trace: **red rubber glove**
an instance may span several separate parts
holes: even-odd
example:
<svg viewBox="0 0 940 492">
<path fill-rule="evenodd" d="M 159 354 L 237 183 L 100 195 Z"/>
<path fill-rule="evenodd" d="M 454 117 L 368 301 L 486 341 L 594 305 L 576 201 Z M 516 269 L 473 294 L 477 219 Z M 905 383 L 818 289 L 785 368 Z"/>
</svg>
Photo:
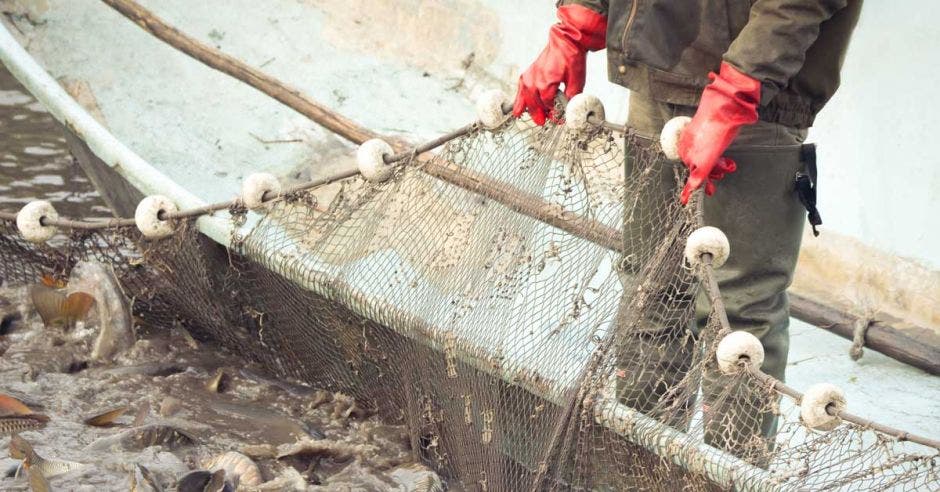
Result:
<svg viewBox="0 0 940 492">
<path fill-rule="evenodd" d="M 513 113 L 515 117 L 521 116 L 524 111 L 528 111 L 533 121 L 540 126 L 544 124 L 547 116 L 557 122 L 554 112 L 554 101 L 561 83 L 565 84 L 564 94 L 570 98 L 583 91 L 586 74 L 586 52 L 603 49 L 606 45 L 607 20 L 605 16 L 595 11 L 577 4 L 560 6 L 556 11 L 560 22 L 550 27 L 548 44 L 536 60 L 520 77 Z"/>
<path fill-rule="evenodd" d="M 704 183 L 706 195 L 712 195 L 715 190 L 714 182 L 723 178 L 725 174 L 736 171 L 735 161 L 721 156 L 738 134 L 741 126 L 755 123 L 758 119 L 757 109 L 760 101 L 761 83 L 722 61 L 719 74 L 708 74 L 712 81 L 704 90 L 697 110 L 691 121 L 681 133 L 678 143 L 679 157 L 691 171 L 681 195 L 681 202 L 686 205 L 692 193 Z"/>
</svg>

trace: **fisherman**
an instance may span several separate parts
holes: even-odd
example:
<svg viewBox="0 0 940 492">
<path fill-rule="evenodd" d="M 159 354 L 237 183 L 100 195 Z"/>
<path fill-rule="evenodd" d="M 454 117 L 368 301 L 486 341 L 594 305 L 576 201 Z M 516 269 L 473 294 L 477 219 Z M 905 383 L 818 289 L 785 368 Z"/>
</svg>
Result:
<svg viewBox="0 0 940 492">
<path fill-rule="evenodd" d="M 518 117 L 525 111 L 538 126 L 558 117 L 553 106 L 561 85 L 568 99 L 584 90 L 586 53 L 607 48 L 609 79 L 630 89 L 628 126 L 639 135 L 654 139 L 672 116 L 693 116 L 678 140 L 679 157 L 690 173 L 678 197 L 671 166 L 661 165 L 659 184 L 662 189 L 628 201 L 626 207 L 663 207 L 655 198 L 665 193 L 686 204 L 693 191 L 701 187 L 710 198 L 704 200 L 704 222 L 722 229 L 732 245 L 732 255 L 717 275 L 731 327 L 752 333 L 762 342 L 766 355 L 761 370 L 783 381 L 789 343 L 787 294 L 797 260 L 806 209 L 815 228 L 819 222 L 807 176 L 815 173 L 815 148 L 803 144 L 814 118 L 838 88 L 842 63 L 863 0 L 560 0 L 557 10 L 558 23 L 550 27 L 548 45 L 520 78 L 513 114 Z M 696 334 L 704 326 L 707 303 L 699 301 L 697 327 L 661 326 L 624 346 L 620 358 L 624 376 L 617 392 L 626 404 L 646 412 L 669 407 L 670 391 L 680 384 L 692 364 L 694 346 L 686 332 Z M 706 418 L 706 441 L 741 455 L 747 442 L 760 432 L 770 446 L 776 431 L 776 416 L 751 401 L 728 402 L 718 411 L 712 404 L 720 391 L 719 378 L 706 376 L 703 389 L 705 409 L 733 416 Z M 643 228 L 625 225 L 625 245 L 642 243 Z M 647 368 L 629 368 L 630 359 L 642 359 Z M 632 163 L 628 148 L 625 169 L 629 177 Z"/>
</svg>

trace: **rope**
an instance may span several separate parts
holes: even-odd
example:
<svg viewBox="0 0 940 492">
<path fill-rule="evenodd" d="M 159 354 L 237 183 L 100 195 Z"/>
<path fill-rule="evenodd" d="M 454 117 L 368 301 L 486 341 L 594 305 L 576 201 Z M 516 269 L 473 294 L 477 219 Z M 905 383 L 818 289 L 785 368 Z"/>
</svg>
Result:
<svg viewBox="0 0 940 492">
<path fill-rule="evenodd" d="M 874 324 L 874 320 L 869 318 L 857 318 L 854 323 L 852 344 L 849 351 L 850 359 L 857 361 L 863 356 L 866 336 L 869 328 Z"/>
<path fill-rule="evenodd" d="M 458 138 L 468 135 L 479 128 L 479 122 L 474 122 L 398 153 L 384 156 L 383 160 L 388 164 L 395 164 L 412 158 L 440 147 Z M 43 226 L 53 226 L 66 229 L 96 230 L 129 227 L 135 225 L 134 218 L 119 218 L 104 220 L 78 220 L 65 218 L 51 219 L 44 216 L 40 221 Z M 360 175 L 358 169 L 350 169 L 325 177 L 293 185 L 277 195 L 268 192 L 261 198 L 264 203 L 279 201 L 289 194 L 308 190 Z M 185 219 L 207 215 L 236 206 L 243 205 L 241 198 L 237 198 L 227 201 L 219 202 L 191 209 L 172 212 L 163 212 L 158 216 L 162 220 Z M 587 119 L 592 124 L 624 133 L 625 126 L 609 122 L 592 116 Z M 0 210 L 0 220 L 15 221 L 17 213 Z M 478 181 L 474 187 L 464 186 L 460 183 L 452 183 L 479 194 L 482 191 Z M 508 115 L 509 105 L 503 105 L 503 112 Z M 534 215 L 527 214 L 535 218 L 540 218 Z"/>
<path fill-rule="evenodd" d="M 829 414 L 840 418 L 845 421 L 892 437 L 900 441 L 908 441 L 936 449 L 940 452 L 940 441 L 911 433 L 870 420 L 844 411 L 840 411 L 830 405 L 826 410 Z M 711 262 L 712 258 L 710 254 L 703 254 L 702 258 L 701 277 L 706 293 L 717 316 L 722 331 L 730 332 L 732 328 L 728 319 Z M 746 368 L 746 372 L 760 383 L 781 395 L 789 397 L 799 405 L 804 397 L 802 393 L 770 375 L 764 373 L 758 368 L 752 368 L 743 360 L 741 366 Z M 866 329 L 873 323 L 865 322 Z"/>
</svg>

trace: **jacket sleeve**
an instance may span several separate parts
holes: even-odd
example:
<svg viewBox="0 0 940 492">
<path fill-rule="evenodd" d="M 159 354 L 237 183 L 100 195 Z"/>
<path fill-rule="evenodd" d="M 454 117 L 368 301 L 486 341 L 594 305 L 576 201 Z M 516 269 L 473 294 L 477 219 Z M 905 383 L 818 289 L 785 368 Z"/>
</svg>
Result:
<svg viewBox="0 0 940 492">
<path fill-rule="evenodd" d="M 739 70 L 762 83 L 761 105 L 769 103 L 782 88 L 786 87 L 792 77 L 800 71 L 804 63 L 807 51 L 813 44 L 819 35 L 821 24 L 847 5 L 848 0 L 756 0 L 751 8 L 748 21 L 724 55 L 724 60 Z"/>
<path fill-rule="evenodd" d="M 601 14 L 606 16 L 608 11 L 608 0 L 560 0 L 556 3 L 556 7 L 572 4 L 580 5 L 591 9 Z"/>
</svg>

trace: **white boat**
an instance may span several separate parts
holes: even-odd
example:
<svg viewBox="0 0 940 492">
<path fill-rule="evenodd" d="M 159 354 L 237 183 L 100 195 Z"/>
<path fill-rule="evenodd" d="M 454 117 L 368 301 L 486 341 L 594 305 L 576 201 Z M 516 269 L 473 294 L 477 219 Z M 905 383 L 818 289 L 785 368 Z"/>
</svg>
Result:
<svg viewBox="0 0 940 492">
<path fill-rule="evenodd" d="M 269 172 L 286 181 L 316 179 L 355 168 L 355 146 L 274 99 L 167 46 L 101 2 L 92 0 L 49 0 L 17 4 L 4 21 L 5 30 L 0 31 L 0 59 L 63 125 L 79 162 L 117 215 L 129 218 L 142 197 L 155 194 L 169 196 L 180 208 L 191 209 L 234 198 L 247 174 Z M 510 74 L 519 67 L 515 46 L 531 33 L 512 24 L 520 7 L 492 0 L 485 9 L 471 10 L 471 2 L 415 2 L 406 9 L 395 2 L 299 2 L 291 0 L 212 2 L 169 0 L 148 5 L 180 30 L 310 94 L 331 109 L 380 134 L 397 134 L 419 142 L 474 120 L 472 98 L 487 87 L 512 91 Z M 796 323 L 789 382 L 799 388 L 818 381 L 818 372 L 826 368 L 828 379 L 878 378 L 873 384 L 891 388 L 894 402 L 867 416 L 930 436 L 940 389 L 936 379 L 873 353 L 860 369 L 844 358 L 845 346 L 827 332 Z M 447 322 L 431 314 L 417 315 L 404 298 L 384 298 L 378 286 L 327 279 L 317 283 L 296 274 L 300 246 L 281 242 L 276 247 L 255 249 L 256 261 L 318 295 L 329 295 L 324 289 L 348 289 L 352 312 L 363 317 L 382 310 L 399 321 L 380 320 L 406 338 L 446 353 L 448 340 L 435 335 L 434 328 Z M 763 488 L 776 486 L 766 472 L 623 406 L 610 402 L 605 423 L 627 438 L 665 457 L 677 441 L 692 449 L 689 456 L 671 458 L 681 467 L 701 459 L 708 465 L 696 470 L 718 484 Z M 491 368 L 492 340 L 479 339 L 475 349 L 457 355 L 462 361 L 503 380 L 518 382 L 529 392 L 558 403 L 587 356 L 579 355 L 567 365 L 523 353 L 497 355 L 517 360 L 520 373 L 512 374 Z M 229 247 L 236 227 L 224 211 L 198 219 L 199 232 L 221 245 Z M 817 322 L 836 319 L 845 328 L 854 320 L 824 306 L 808 304 L 800 315 Z M 898 416 L 897 409 L 926 408 L 927 418 Z M 360 263 L 364 271 L 389 262 L 373 256 Z M 850 395 L 853 402 L 879 401 L 881 394 Z M 303 264 L 304 271 L 330 272 L 328 265 Z M 929 349 L 914 354 L 937 366 Z M 493 35 L 488 23 L 501 23 L 502 38 Z M 469 332 L 457 335 L 474 343 L 475 333 Z M 274 367 L 294 376 L 304 371 Z M 434 296 L 430 285 L 422 297 Z M 537 378 L 520 378 L 522 372 Z"/>
</svg>

